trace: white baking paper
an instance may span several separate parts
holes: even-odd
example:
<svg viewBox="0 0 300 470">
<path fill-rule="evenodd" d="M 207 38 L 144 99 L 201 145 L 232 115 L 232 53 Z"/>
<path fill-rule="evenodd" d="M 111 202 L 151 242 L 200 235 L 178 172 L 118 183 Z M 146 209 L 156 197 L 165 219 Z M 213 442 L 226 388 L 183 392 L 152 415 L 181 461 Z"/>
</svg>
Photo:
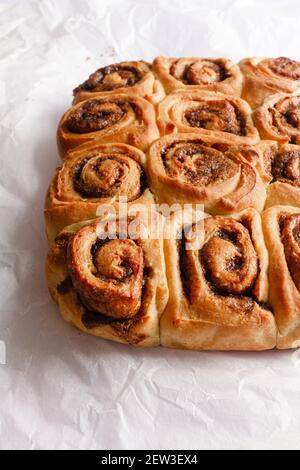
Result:
<svg viewBox="0 0 300 470">
<path fill-rule="evenodd" d="M 63 322 L 47 292 L 43 270 L 47 247 L 43 224 L 43 198 L 54 168 L 58 165 L 55 136 L 58 119 L 71 103 L 71 90 L 98 67 L 119 60 L 143 58 L 149 60 L 158 55 L 191 56 L 226 56 L 236 60 L 250 55 L 289 56 L 300 60 L 300 2 L 296 0 L 206 0 L 138 1 L 94 0 L 0 0 L 0 319 L 0 449 L 193 449 L 300 448 L 300 352 L 272 352 L 259 354 L 186 352 L 160 349 L 140 350 L 96 339 L 82 334 Z"/>
</svg>

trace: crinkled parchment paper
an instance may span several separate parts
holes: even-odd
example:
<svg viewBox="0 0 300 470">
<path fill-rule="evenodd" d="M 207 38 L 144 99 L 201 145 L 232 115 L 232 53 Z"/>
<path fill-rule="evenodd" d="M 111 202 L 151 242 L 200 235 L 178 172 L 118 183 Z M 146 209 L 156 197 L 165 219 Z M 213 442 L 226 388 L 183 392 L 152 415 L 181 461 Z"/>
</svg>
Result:
<svg viewBox="0 0 300 470">
<path fill-rule="evenodd" d="M 298 0 L 273 1 L 247 0 L 172 1 L 56 0 L 0 0 L 0 349 L 0 361 L 4 362 L 4 341 L 6 346 L 6 365 L 0 365 L 0 448 L 112 449 L 293 448 L 300 448 L 300 352 L 274 352 L 259 354 L 181 352 L 161 349 L 139 350 L 85 336 L 63 322 L 46 289 L 43 268 L 47 247 L 43 225 L 43 204 L 44 194 L 58 160 L 55 141 L 55 132 L 58 119 L 71 103 L 71 90 L 99 66 L 120 60 L 144 58 L 150 60 L 157 55 L 179 55 L 228 56 L 235 60 L 252 55 L 289 56 L 300 59 L 299 37 L 300 4 Z"/>
</svg>

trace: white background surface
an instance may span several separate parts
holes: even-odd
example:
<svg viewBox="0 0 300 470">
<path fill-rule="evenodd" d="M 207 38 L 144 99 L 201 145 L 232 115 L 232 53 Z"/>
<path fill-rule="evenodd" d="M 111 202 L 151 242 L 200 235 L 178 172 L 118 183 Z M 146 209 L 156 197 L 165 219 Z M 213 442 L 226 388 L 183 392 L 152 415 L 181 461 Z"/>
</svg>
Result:
<svg viewBox="0 0 300 470">
<path fill-rule="evenodd" d="M 274 352 L 259 354 L 181 352 L 168 350 L 138 350 L 85 336 L 63 322 L 48 295 L 44 280 L 43 267 L 47 248 L 43 226 L 43 198 L 52 173 L 58 162 L 55 143 L 55 131 L 58 119 L 71 102 L 71 90 L 99 66 L 120 60 L 144 58 L 150 60 L 157 55 L 179 55 L 228 56 L 235 60 L 252 55 L 289 56 L 300 60 L 300 2 L 296 0 L 275 1 L 248 0 L 170 1 L 36 0 L 0 1 L 0 311 L 0 339 L 7 345 L 7 364 L 0 367 L 0 448 L 53 449 L 163 449 L 300 448 L 300 364 L 290 352 Z"/>
</svg>

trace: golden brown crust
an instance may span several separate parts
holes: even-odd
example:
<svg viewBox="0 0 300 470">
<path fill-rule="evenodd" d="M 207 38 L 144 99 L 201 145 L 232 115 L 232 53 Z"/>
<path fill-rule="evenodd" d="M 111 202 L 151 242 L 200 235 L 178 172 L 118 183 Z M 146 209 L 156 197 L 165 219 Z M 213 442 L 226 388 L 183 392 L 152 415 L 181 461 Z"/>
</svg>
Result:
<svg viewBox="0 0 300 470">
<path fill-rule="evenodd" d="M 199 217 L 193 216 L 192 231 L 193 235 L 190 239 L 185 228 L 186 239 L 179 243 L 173 238 L 165 241 L 165 252 L 170 295 L 168 305 L 161 319 L 161 341 L 163 346 L 170 347 L 204 350 L 244 350 L 255 351 L 275 348 L 277 330 L 273 315 L 264 304 L 268 298 L 268 281 L 267 277 L 268 257 L 262 233 L 260 216 L 255 210 L 248 210 L 230 217 L 207 217 L 204 221 Z M 175 225 L 172 233 L 183 233 L 182 213 L 177 212 L 170 223 Z M 187 239 L 190 244 L 186 245 Z"/>
<path fill-rule="evenodd" d="M 123 343 L 144 346 L 162 346 L 204 350 L 246 350 L 253 351 L 294 348 L 300 344 L 300 63 L 286 58 L 249 58 L 236 65 L 226 59 L 157 57 L 152 65 L 142 61 L 121 62 L 99 69 L 74 91 L 74 104 L 61 119 L 57 133 L 58 148 L 64 163 L 55 173 L 46 197 L 45 214 L 47 234 L 51 246 L 46 265 L 47 281 L 51 295 L 58 304 L 63 317 L 84 332 Z M 153 206 L 154 202 L 176 206 L 174 215 L 162 217 Z M 100 236 L 114 219 L 113 209 L 117 215 L 117 239 Z M 136 239 L 124 233 L 135 217 L 141 232 Z M 126 223 L 119 204 L 126 201 L 132 213 Z M 186 247 L 188 227 L 193 229 L 192 247 Z M 207 214 L 202 225 L 198 204 Z M 183 203 L 192 205 L 188 212 L 182 209 Z M 162 206 L 158 209 L 164 212 L 173 208 Z M 142 230 L 151 235 L 146 239 L 142 237 Z M 178 233 L 186 237 L 178 241 Z M 263 214 L 263 229 L 259 212 Z"/>
<path fill-rule="evenodd" d="M 157 118 L 158 126 L 162 134 L 193 132 L 203 136 L 213 136 L 221 142 L 229 144 L 256 144 L 259 140 L 259 135 L 253 124 L 251 116 L 251 110 L 248 104 L 244 101 L 237 97 L 214 92 L 198 91 L 187 91 L 170 94 L 158 105 Z"/>
<path fill-rule="evenodd" d="M 269 277 L 270 279 L 270 300 L 273 306 L 279 333 L 278 332 L 277 348 L 284 349 L 297 348 L 300 344 L 300 297 L 299 288 L 300 244 L 299 240 L 300 226 L 300 210 L 296 208 L 287 206 L 275 206 L 265 211 L 262 216 L 265 239 L 270 257 Z"/>
<path fill-rule="evenodd" d="M 195 134 L 177 134 L 172 136 L 165 136 L 154 143 L 150 148 L 148 153 L 147 168 L 150 183 L 156 198 L 159 203 L 173 204 L 180 203 L 204 204 L 206 211 L 215 214 L 227 214 L 251 207 L 259 210 L 263 210 L 266 198 L 265 181 L 267 177 L 263 172 L 261 160 L 261 147 L 242 145 L 233 147 L 226 145 L 220 145 L 218 141 L 210 137 L 200 137 Z"/>
<path fill-rule="evenodd" d="M 46 229 L 49 242 L 53 242 L 57 234 L 65 227 L 80 221 L 92 219 L 101 213 L 108 212 L 113 207 L 117 209 L 119 202 L 152 204 L 154 200 L 146 182 L 144 170 L 146 157 L 142 151 L 125 144 L 102 144 L 88 143 L 69 153 L 62 167 L 57 169 L 53 178 L 46 197 L 45 212 Z"/>
<path fill-rule="evenodd" d="M 126 143 L 142 150 L 146 150 L 152 142 L 160 136 L 155 121 L 155 110 L 151 103 L 142 98 L 131 96 L 128 94 L 106 94 L 104 93 L 96 98 L 78 103 L 65 113 L 60 122 L 57 133 L 57 139 L 59 151 L 62 159 L 65 159 L 68 151 L 85 143 L 92 142 L 110 143 L 111 142 Z"/>
<path fill-rule="evenodd" d="M 153 73 L 151 65 L 144 61 L 127 61 L 106 66 L 99 69 L 90 75 L 89 79 L 74 89 L 74 104 L 96 97 L 104 93 L 108 94 L 121 93 L 129 93 L 131 96 L 142 97 L 155 104 L 162 100 L 165 94 L 162 86 Z"/>
<path fill-rule="evenodd" d="M 300 207 L 300 145 L 287 144 L 281 145 L 275 142 L 270 145 L 270 150 L 268 154 L 269 164 L 268 163 L 270 179 L 267 192 L 267 199 L 265 208 L 267 208 L 278 205 L 287 205 L 296 207 Z"/>
<path fill-rule="evenodd" d="M 153 69 L 163 84 L 168 93 L 179 90 L 186 90 L 193 91 L 200 90 L 215 91 L 240 96 L 242 91 L 243 77 L 238 66 L 228 59 L 220 58 L 201 58 L 197 57 L 191 58 L 179 58 L 157 57 L 153 63 Z"/>
<path fill-rule="evenodd" d="M 299 117 L 300 109 L 300 93 L 288 94 L 277 93 L 265 99 L 262 105 L 253 112 L 253 119 L 262 139 L 268 139 L 276 141 L 282 144 L 287 143 L 300 144 L 300 121 Z"/>
<path fill-rule="evenodd" d="M 158 213 L 145 210 L 130 214 L 130 221 L 140 228 L 139 236 L 134 239 L 126 238 L 119 230 L 117 239 L 106 238 L 103 234 L 107 229 L 107 223 L 112 220 L 107 218 L 79 223 L 66 228 L 56 239 L 49 252 L 46 263 L 46 275 L 50 293 L 59 306 L 63 318 L 85 332 L 100 337 L 123 343 L 141 346 L 159 346 L 159 319 L 165 307 L 168 297 L 162 241 L 163 219 Z M 156 239 L 152 236 L 155 229 Z M 130 224 L 126 228 L 130 231 Z"/>
<path fill-rule="evenodd" d="M 279 92 L 286 93 L 292 93 L 300 89 L 300 62 L 295 61 L 284 57 L 274 58 L 266 58 L 255 57 L 242 60 L 239 65 L 244 77 L 244 84 L 242 96 L 250 105 L 254 109 L 262 104 L 266 98 Z"/>
</svg>

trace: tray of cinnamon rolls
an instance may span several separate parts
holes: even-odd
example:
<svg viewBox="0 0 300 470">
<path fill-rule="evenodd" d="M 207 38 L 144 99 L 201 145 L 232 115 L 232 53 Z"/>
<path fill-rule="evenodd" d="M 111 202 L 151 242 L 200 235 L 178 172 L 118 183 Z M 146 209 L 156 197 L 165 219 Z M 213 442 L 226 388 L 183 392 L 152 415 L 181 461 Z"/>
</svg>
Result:
<svg viewBox="0 0 300 470">
<path fill-rule="evenodd" d="M 197 350 L 254 351 L 296 348 L 300 346 L 300 62 L 286 58 L 248 58 L 237 64 L 225 58 L 179 58 L 157 57 L 152 64 L 142 61 L 128 61 L 102 67 L 75 89 L 73 103 L 62 117 L 57 129 L 57 141 L 61 164 L 53 176 L 46 196 L 45 219 L 49 248 L 46 264 L 46 276 L 49 290 L 64 319 L 84 332 L 98 337 L 136 346 L 159 346 Z"/>
</svg>

